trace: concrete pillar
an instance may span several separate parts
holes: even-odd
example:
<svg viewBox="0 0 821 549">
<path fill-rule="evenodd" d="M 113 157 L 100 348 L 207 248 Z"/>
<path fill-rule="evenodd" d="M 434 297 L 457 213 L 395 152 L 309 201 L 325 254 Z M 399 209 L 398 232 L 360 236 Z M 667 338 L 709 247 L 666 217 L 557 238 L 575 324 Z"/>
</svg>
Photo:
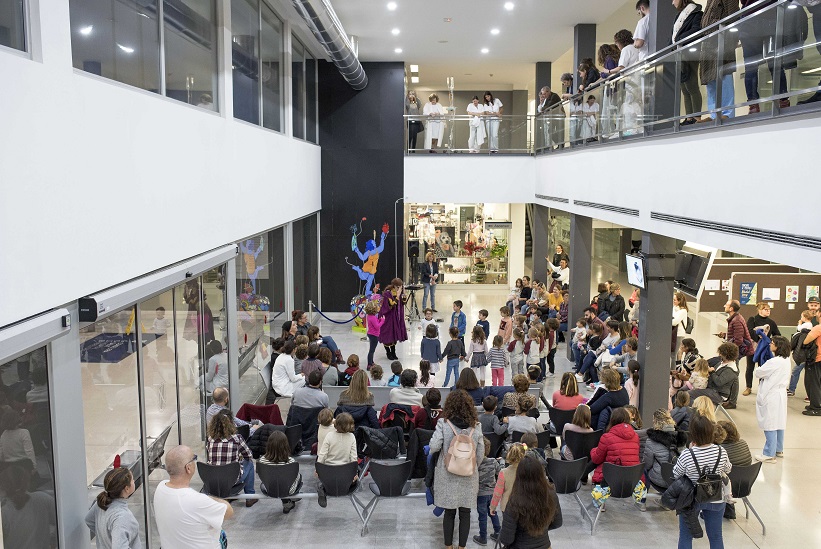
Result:
<svg viewBox="0 0 821 549">
<path fill-rule="evenodd" d="M 550 213 L 549 208 L 538 205 L 534 205 L 532 210 L 533 216 L 532 253 L 533 274 L 532 278 L 546 283 L 547 264 L 546 256 L 550 255 L 548 246 Z"/>
<path fill-rule="evenodd" d="M 569 286 L 570 298 L 568 318 L 568 330 L 575 326 L 575 321 L 583 315 L 583 310 L 589 306 L 590 296 L 589 290 L 592 273 L 593 231 L 592 218 L 574 214 L 570 214 L 570 241 L 569 246 L 570 268 L 570 279 Z M 570 344 L 566 345 L 568 359 L 573 361 L 572 348 Z M 572 341 L 569 331 L 565 335 L 567 342 Z"/>
<path fill-rule="evenodd" d="M 672 37 L 672 28 L 677 17 L 678 13 L 669 0 L 650 0 L 649 28 L 648 45 L 651 54 L 666 47 L 670 44 Z"/>
<path fill-rule="evenodd" d="M 574 75 L 574 90 L 578 88 L 579 83 L 576 71 L 582 59 L 589 58 L 596 59 L 596 53 L 597 49 L 596 40 L 596 24 L 577 24 L 574 28 L 574 47 L 572 72 Z"/>
<path fill-rule="evenodd" d="M 639 317 L 639 339 L 638 360 L 641 365 L 640 403 L 639 407 L 642 417 L 649 420 L 656 409 L 667 407 L 670 376 L 672 297 L 674 286 L 676 241 L 672 238 L 645 232 L 642 238 L 642 253 L 646 255 L 645 277 L 646 287 L 641 293 Z"/>
<path fill-rule="evenodd" d="M 552 79 L 552 62 L 536 62 L 536 76 L 535 87 L 537 103 L 538 105 L 538 93 L 543 86 L 550 86 Z"/>
</svg>

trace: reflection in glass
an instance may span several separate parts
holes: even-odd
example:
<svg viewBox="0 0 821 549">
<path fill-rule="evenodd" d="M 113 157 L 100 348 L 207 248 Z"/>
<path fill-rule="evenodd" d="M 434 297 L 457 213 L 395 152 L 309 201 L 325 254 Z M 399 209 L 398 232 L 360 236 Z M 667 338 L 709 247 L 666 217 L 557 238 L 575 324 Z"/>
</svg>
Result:
<svg viewBox="0 0 821 549">
<path fill-rule="evenodd" d="M 164 24 L 166 91 L 166 96 L 209 110 L 217 110 L 216 92 L 217 88 L 217 37 L 215 19 L 214 0 L 164 0 Z"/>
<path fill-rule="evenodd" d="M 314 214 L 300 220 L 293 222 L 293 250 L 294 308 L 307 311 L 309 301 L 319 304 L 318 285 L 319 260 L 318 255 L 318 230 L 317 215 Z"/>
<path fill-rule="evenodd" d="M 282 95 L 281 91 L 282 81 L 282 23 L 279 19 L 267 5 L 261 3 L 262 12 L 261 45 L 261 55 L 260 78 L 262 85 L 263 119 L 263 127 L 281 132 L 282 104 Z"/>
<path fill-rule="evenodd" d="M 23 51 L 26 51 L 25 12 L 25 8 L 23 0 L 0 0 L 0 45 Z"/>
<path fill-rule="evenodd" d="M 0 545 L 10 548 L 33 549 L 57 546 L 52 445 L 49 403 L 47 355 L 43 347 L 0 366 L 0 450 L 0 493 L 7 495 L 17 493 L 21 495 L 16 504 L 12 498 L 2 498 L 2 539 Z"/>
<path fill-rule="evenodd" d="M 305 77 L 304 73 L 305 63 L 305 50 L 303 45 L 294 36 L 292 39 L 292 104 L 293 126 L 293 136 L 299 138 L 305 139 Z"/>
<path fill-rule="evenodd" d="M 233 103 L 234 117 L 258 125 L 260 121 L 259 54 L 259 17 L 257 9 L 257 0 L 234 0 L 231 4 L 233 87 Z"/>
<path fill-rule="evenodd" d="M 69 0 L 71 27 L 73 64 L 75 68 L 157 93 L 160 87 L 159 64 L 160 55 L 159 32 L 157 21 L 158 0 L 143 0 L 137 3 L 96 0 Z"/>
<path fill-rule="evenodd" d="M 306 139 L 311 142 L 317 143 L 317 109 L 318 105 L 317 100 L 317 61 L 310 53 L 306 51 L 306 69 L 305 73 L 306 83 L 306 110 L 307 114 L 306 123 Z"/>
</svg>

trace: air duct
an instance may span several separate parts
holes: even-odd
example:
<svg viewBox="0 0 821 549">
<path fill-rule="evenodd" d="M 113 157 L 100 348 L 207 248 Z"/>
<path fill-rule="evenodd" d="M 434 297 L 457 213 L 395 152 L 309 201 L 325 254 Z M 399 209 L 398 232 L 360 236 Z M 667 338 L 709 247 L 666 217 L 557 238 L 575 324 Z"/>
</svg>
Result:
<svg viewBox="0 0 821 549">
<path fill-rule="evenodd" d="M 321 6 L 317 6 L 319 13 L 314 8 L 314 4 L 320 4 L 319 0 L 291 0 L 294 6 L 318 41 L 320 42 L 343 77 L 356 90 L 362 90 L 367 86 L 368 78 L 344 30 L 331 5 L 329 0 L 321 0 Z"/>
</svg>

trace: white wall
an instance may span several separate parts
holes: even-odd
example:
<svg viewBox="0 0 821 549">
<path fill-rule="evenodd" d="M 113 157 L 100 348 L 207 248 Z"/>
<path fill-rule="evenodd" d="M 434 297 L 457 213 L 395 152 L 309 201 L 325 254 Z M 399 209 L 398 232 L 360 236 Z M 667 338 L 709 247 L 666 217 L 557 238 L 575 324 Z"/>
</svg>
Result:
<svg viewBox="0 0 821 549">
<path fill-rule="evenodd" d="M 504 203 L 528 203 L 533 201 L 535 174 L 536 167 L 532 157 L 497 155 L 432 155 L 421 153 L 405 157 L 404 176 L 405 193 L 407 202 Z"/>
<path fill-rule="evenodd" d="M 699 132 L 605 147 L 590 151 L 568 152 L 537 158 L 537 194 L 639 209 L 639 218 L 602 210 L 535 199 L 544 205 L 714 247 L 821 272 L 821 252 L 700 228 L 689 227 L 650 219 L 650 211 L 819 238 L 818 212 L 821 207 L 821 188 L 813 169 L 821 141 L 821 116 L 783 120 L 761 125 L 749 125 L 710 132 Z M 607 168 L 591 171 L 579 171 L 583 165 Z M 590 173 L 591 177 L 568 178 L 568 174 Z"/>
<path fill-rule="evenodd" d="M 0 51 L 0 281 L 0 326 L 21 319 L 265 229 L 299 218 L 320 208 L 320 148 L 171 100 L 72 70 L 67 2 L 41 0 L 43 37 L 41 53 L 35 51 L 35 61 Z"/>
</svg>

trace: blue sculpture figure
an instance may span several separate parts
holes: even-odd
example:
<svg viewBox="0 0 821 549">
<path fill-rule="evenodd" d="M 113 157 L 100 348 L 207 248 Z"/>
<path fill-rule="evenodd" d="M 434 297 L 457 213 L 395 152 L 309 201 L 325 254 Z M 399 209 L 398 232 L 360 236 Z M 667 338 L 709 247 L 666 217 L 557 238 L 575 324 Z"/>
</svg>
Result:
<svg viewBox="0 0 821 549">
<path fill-rule="evenodd" d="M 240 250 L 243 254 L 247 273 L 253 289 L 254 294 L 257 292 L 256 284 L 257 276 L 264 266 L 262 265 L 257 265 L 256 260 L 259 255 L 263 250 L 264 244 L 263 238 L 260 236 L 259 246 L 254 250 L 254 241 L 251 239 L 247 239 L 244 243 L 240 243 Z"/>
<path fill-rule="evenodd" d="M 386 222 L 382 227 L 382 232 L 379 245 L 377 246 L 375 240 L 371 239 L 366 242 L 366 248 L 365 252 L 360 252 L 358 248 L 357 238 L 361 231 L 361 222 L 367 219 L 362 217 L 359 227 L 359 232 L 357 232 L 357 225 L 350 227 L 353 234 L 351 245 L 352 251 L 356 252 L 358 257 L 363 263 L 362 267 L 351 264 L 346 256 L 346 261 L 358 275 L 360 279 L 366 282 L 364 296 L 369 296 L 373 293 L 372 288 L 378 264 L 379 255 L 384 249 L 385 238 L 389 230 L 389 226 Z"/>
</svg>

